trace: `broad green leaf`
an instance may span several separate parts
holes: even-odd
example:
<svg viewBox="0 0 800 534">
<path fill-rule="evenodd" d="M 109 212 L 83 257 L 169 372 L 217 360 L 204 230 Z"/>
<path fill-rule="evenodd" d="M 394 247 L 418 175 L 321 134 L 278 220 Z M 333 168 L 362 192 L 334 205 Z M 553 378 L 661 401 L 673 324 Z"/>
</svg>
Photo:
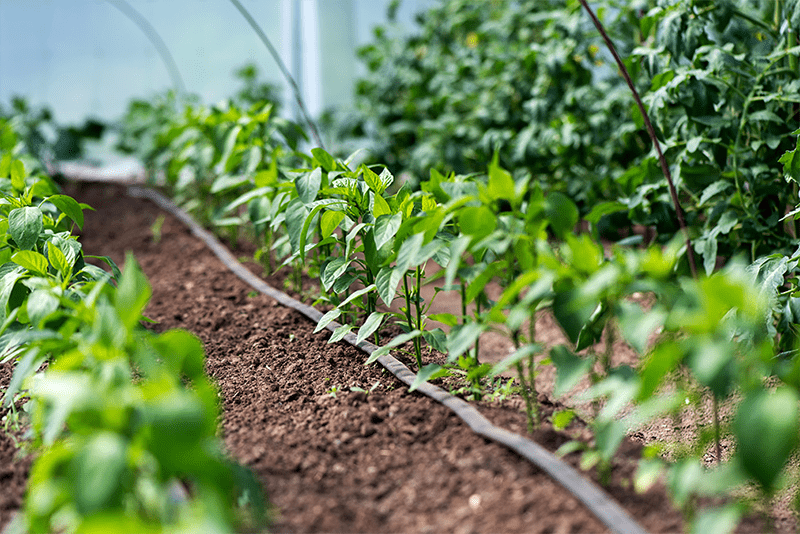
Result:
<svg viewBox="0 0 800 534">
<path fill-rule="evenodd" d="M 30 250 L 35 246 L 40 235 L 43 231 L 43 214 L 39 208 L 33 207 L 14 208 L 8 215 L 9 232 L 19 248 L 25 250 Z"/>
<path fill-rule="evenodd" d="M 796 147 L 795 149 L 784 153 L 779 160 L 779 163 L 783 164 L 784 177 L 787 181 L 792 180 L 797 183 L 800 183 L 800 152 Z"/>
<path fill-rule="evenodd" d="M 304 220 L 299 235 L 298 252 L 301 262 L 305 265 L 305 261 L 307 249 L 313 247 L 307 247 L 306 243 L 310 235 L 313 234 L 313 230 L 311 226 L 317 219 L 318 214 L 327 207 L 334 204 L 338 204 L 340 201 L 333 199 L 327 199 L 313 204 L 306 207 L 313 207 Z"/>
<path fill-rule="evenodd" d="M 458 219 L 462 234 L 471 236 L 477 240 L 482 239 L 490 234 L 495 230 L 497 223 L 495 215 L 490 209 L 484 206 L 473 206 L 463 208 L 459 213 Z"/>
<path fill-rule="evenodd" d="M 335 329 L 331 336 L 327 342 L 329 344 L 335 343 L 339 341 L 345 337 L 354 327 L 353 325 L 349 324 L 344 324 Z"/>
<path fill-rule="evenodd" d="M 323 239 L 332 235 L 334 231 L 345 218 L 345 213 L 341 211 L 328 210 L 321 214 L 320 227 L 321 236 Z"/>
<path fill-rule="evenodd" d="M 569 233 L 566 238 L 571 266 L 579 272 L 588 275 L 595 273 L 603 265 L 604 255 L 602 246 L 596 242 L 587 234 L 581 234 L 579 237 Z"/>
<path fill-rule="evenodd" d="M 384 183 L 377 174 L 370 169 L 367 165 L 362 165 L 361 167 L 363 174 L 364 180 L 369 189 L 374 192 L 376 197 L 382 195 L 385 189 Z"/>
<path fill-rule="evenodd" d="M 376 219 L 379 217 L 386 215 L 391 215 L 391 209 L 386 201 L 380 194 L 374 193 L 373 196 L 373 215 Z"/>
<path fill-rule="evenodd" d="M 42 322 L 58 310 L 60 302 L 58 297 L 52 291 L 41 289 L 36 289 L 30 293 L 26 302 L 27 313 L 31 324 L 34 328 L 39 328 Z"/>
<path fill-rule="evenodd" d="M 305 204 L 309 204 L 315 200 L 320 189 L 322 180 L 321 168 L 317 166 L 317 168 L 298 177 L 295 181 L 295 186 L 301 201 Z"/>
<path fill-rule="evenodd" d="M 368 286 L 360 289 L 356 291 L 351 294 L 343 301 L 339 305 L 339 307 L 344 307 L 352 301 L 362 296 L 367 293 L 372 291 L 376 289 L 376 284 L 372 284 Z"/>
<path fill-rule="evenodd" d="M 526 360 L 530 357 L 539 353 L 542 351 L 542 346 L 537 343 L 523 345 L 497 363 L 493 366 L 489 376 L 493 377 L 498 375 L 517 365 L 518 363 Z"/>
<path fill-rule="evenodd" d="M 21 250 L 14 253 L 11 258 L 13 262 L 36 274 L 43 276 L 47 276 L 48 270 L 48 262 L 44 255 L 34 251 L 28 250 Z"/>
<path fill-rule="evenodd" d="M 24 165 L 21 160 L 15 159 L 11 161 L 10 168 L 10 177 L 13 188 L 21 193 L 25 188 L 25 181 L 26 173 Z"/>
<path fill-rule="evenodd" d="M 404 272 L 410 268 L 415 266 L 414 261 L 422 246 L 424 238 L 423 234 L 414 234 L 402 243 L 398 251 L 395 269 Z"/>
<path fill-rule="evenodd" d="M 244 186 L 250 182 L 249 178 L 245 175 L 230 175 L 226 174 L 218 177 L 212 184 L 210 192 L 213 194 L 217 194 Z"/>
<path fill-rule="evenodd" d="M 758 390 L 749 392 L 739 406 L 733 424 L 733 430 L 737 441 L 736 456 L 745 471 L 769 493 L 773 491 L 779 475 L 792 455 L 797 449 L 800 430 L 798 408 L 799 396 L 795 391 L 786 387 L 782 387 L 773 392 Z"/>
<path fill-rule="evenodd" d="M 419 330 L 414 330 L 410 332 L 398 335 L 387 344 L 380 347 L 372 353 L 365 363 L 367 365 L 372 363 L 382 356 L 388 354 L 392 349 L 416 338 L 421 336 L 422 332 Z"/>
<path fill-rule="evenodd" d="M 412 266 L 417 266 L 422 265 L 434 256 L 438 254 L 443 248 L 447 246 L 446 242 L 440 239 L 433 239 L 433 240 L 418 250 L 412 261 Z"/>
<path fill-rule="evenodd" d="M 64 280 L 69 280 L 71 277 L 72 265 L 62 250 L 51 241 L 47 241 L 47 257 L 50 263 L 61 275 Z"/>
<path fill-rule="evenodd" d="M 80 204 L 76 200 L 69 196 L 65 195 L 54 195 L 47 198 L 46 200 L 54 205 L 81 229 L 83 228 L 84 221 L 83 210 Z"/>
<path fill-rule="evenodd" d="M 374 230 L 375 245 L 377 249 L 381 249 L 385 244 L 394 239 L 395 236 L 402 223 L 402 214 L 397 213 L 395 214 L 389 214 L 378 216 L 375 221 Z"/>
<path fill-rule="evenodd" d="M 405 271 L 406 270 L 390 267 L 385 267 L 381 269 L 376 277 L 376 281 L 375 283 L 380 297 L 387 306 L 391 306 L 396 294 L 397 286 Z"/>
<path fill-rule="evenodd" d="M 493 159 L 488 168 L 488 183 L 487 192 L 493 200 L 505 199 L 511 201 L 515 200 L 515 183 L 510 173 L 506 170 L 499 166 L 498 159 L 498 152 L 495 152 Z"/>
<path fill-rule="evenodd" d="M 114 304 L 123 326 L 129 330 L 139 321 L 152 293 L 151 287 L 145 275 L 141 270 L 132 253 L 126 255 L 125 265 L 114 296 Z"/>
<path fill-rule="evenodd" d="M 295 198 L 290 201 L 284 212 L 288 236 L 294 252 L 304 253 L 300 249 L 301 234 L 308 215 L 308 210 L 302 200 Z"/>
<path fill-rule="evenodd" d="M 724 192 L 731 187 L 731 182 L 724 180 L 720 180 L 713 183 L 704 189 L 699 201 L 698 207 L 705 205 L 710 199 L 720 193 Z"/>
<path fill-rule="evenodd" d="M 578 356 L 573 353 L 565 345 L 557 345 L 550 350 L 550 358 L 556 368 L 557 372 L 554 393 L 557 397 L 561 397 L 573 389 L 578 383 L 591 369 L 593 361 L 587 358 L 585 359 Z"/>
<path fill-rule="evenodd" d="M 480 336 L 485 330 L 487 326 L 477 323 L 471 323 L 466 324 L 455 327 L 451 330 L 447 337 L 447 342 L 448 354 L 447 358 L 450 362 L 455 361 L 463 354 L 473 346 Z"/>
<path fill-rule="evenodd" d="M 670 341 L 660 343 L 655 346 L 640 370 L 641 385 L 638 397 L 639 402 L 646 400 L 655 393 L 668 376 L 677 366 L 684 356 L 684 352 L 677 343 Z"/>
<path fill-rule="evenodd" d="M 311 149 L 311 152 L 317 162 L 319 162 L 322 167 L 327 172 L 332 172 L 336 170 L 337 164 L 334 158 L 327 152 L 324 149 L 317 147 Z"/>
<path fill-rule="evenodd" d="M 416 375 L 414 380 L 409 388 L 409 392 L 415 391 L 417 389 L 423 384 L 431 380 L 445 376 L 449 376 L 450 372 L 447 368 L 437 364 L 431 363 L 422 367 Z"/>
<path fill-rule="evenodd" d="M 254 176 L 254 184 L 259 188 L 269 187 L 277 184 L 278 178 L 277 163 L 277 159 L 273 157 L 268 169 L 257 172 Z"/>
<path fill-rule="evenodd" d="M 375 331 L 379 329 L 385 317 L 390 314 L 383 312 L 376 312 L 371 313 L 367 318 L 364 323 L 359 329 L 357 333 L 357 338 L 356 342 L 357 344 L 370 337 Z"/>
<path fill-rule="evenodd" d="M 611 460 L 625 437 L 627 433 L 624 425 L 621 421 L 615 420 L 609 420 L 595 423 L 595 444 L 598 451 L 605 460 Z"/>
<path fill-rule="evenodd" d="M 16 308 L 12 304 L 12 293 L 19 279 L 25 276 L 25 269 L 12 263 L 5 265 L 14 266 L 11 270 L 6 271 L 5 268 L 0 281 L 0 304 L 4 313 L 9 310 Z"/>
<path fill-rule="evenodd" d="M 572 421 L 576 415 L 574 411 L 570 409 L 555 411 L 551 417 L 551 421 L 553 426 L 556 430 L 562 430 L 566 428 Z"/>
<path fill-rule="evenodd" d="M 691 524 L 691 534 L 732 534 L 736 529 L 741 518 L 741 511 L 738 505 L 730 504 L 725 506 L 717 508 L 713 508 L 701 511 Z"/>
<path fill-rule="evenodd" d="M 123 494 L 123 486 L 122 482 L 127 463 L 127 442 L 119 435 L 109 432 L 100 432 L 88 438 L 88 442 L 79 451 L 74 460 L 75 503 L 78 513 L 85 515 L 91 515 L 99 511 L 113 508 L 122 502 Z"/>
<path fill-rule="evenodd" d="M 328 262 L 323 268 L 323 270 L 320 276 L 320 280 L 322 283 L 325 291 L 329 291 L 333 285 L 345 272 L 351 262 L 344 257 L 339 256 Z"/>
<path fill-rule="evenodd" d="M 447 334 L 440 328 L 434 328 L 432 329 L 426 329 L 422 335 L 424 339 L 432 349 L 442 353 L 442 354 L 446 354 L 447 350 Z"/>
<path fill-rule="evenodd" d="M 563 194 L 558 192 L 550 192 L 546 198 L 546 203 L 545 212 L 550 223 L 550 227 L 559 238 L 564 238 L 568 233 L 572 232 L 579 219 L 579 212 L 573 201 Z"/>
<path fill-rule="evenodd" d="M 628 209 L 626 205 L 618 201 L 606 201 L 595 205 L 589 213 L 584 217 L 587 221 L 593 224 L 597 224 L 603 216 L 627 210 Z"/>
<path fill-rule="evenodd" d="M 394 177 L 388 168 L 384 168 L 384 169 L 379 176 L 380 179 L 383 184 L 383 191 L 381 191 L 381 195 L 394 181 Z"/>
<path fill-rule="evenodd" d="M 644 354 L 650 337 L 655 330 L 663 325 L 667 315 L 665 311 L 656 308 L 645 313 L 639 305 L 620 301 L 621 311 L 619 315 L 619 325 L 621 333 L 627 342 L 640 354 Z"/>
<path fill-rule="evenodd" d="M 0 179 L 4 179 L 9 177 L 12 159 L 11 154 L 6 152 L 0 159 Z"/>
<path fill-rule="evenodd" d="M 230 172 L 236 164 L 235 150 L 238 137 L 242 130 L 242 126 L 238 124 L 235 124 L 228 133 L 225 140 L 222 153 L 220 158 L 221 170 L 225 172 Z"/>
<path fill-rule="evenodd" d="M 461 258 L 469 245 L 471 238 L 467 236 L 462 236 L 457 238 L 450 243 L 450 256 L 451 260 L 448 264 L 445 274 L 445 287 L 451 287 L 462 264 Z"/>
<path fill-rule="evenodd" d="M 64 430 L 66 421 L 76 407 L 82 406 L 96 398 L 96 393 L 88 373 L 80 372 L 46 371 L 41 380 L 35 381 L 31 388 L 31 395 L 42 399 L 51 404 L 51 408 L 48 412 L 42 433 L 42 441 L 47 445 L 51 445 Z M 43 362 L 39 361 L 39 365 Z"/>
<path fill-rule="evenodd" d="M 205 374 L 204 368 L 205 352 L 201 340 L 187 330 L 172 329 L 161 334 L 153 340 L 153 344 L 157 347 L 163 361 L 167 363 L 177 375 L 183 375 L 193 380 L 204 378 Z"/>
<path fill-rule="evenodd" d="M 449 327 L 455 327 L 458 323 L 458 319 L 454 314 L 450 313 L 438 313 L 438 314 L 429 315 L 428 319 L 442 323 Z"/>
<path fill-rule="evenodd" d="M 504 263 L 494 262 L 484 267 L 484 268 L 468 285 L 465 294 L 465 302 L 468 304 L 474 301 L 478 295 L 482 293 L 487 284 L 505 267 Z"/>
</svg>

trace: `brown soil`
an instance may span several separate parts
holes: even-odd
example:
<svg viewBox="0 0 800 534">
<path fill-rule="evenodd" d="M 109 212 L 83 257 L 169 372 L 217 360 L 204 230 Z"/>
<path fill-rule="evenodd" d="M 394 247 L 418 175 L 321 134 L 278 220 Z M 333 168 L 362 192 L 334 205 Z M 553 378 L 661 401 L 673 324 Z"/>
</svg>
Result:
<svg viewBox="0 0 800 534">
<path fill-rule="evenodd" d="M 184 327 L 199 336 L 207 350 L 207 372 L 215 379 L 223 397 L 222 431 L 229 453 L 256 473 L 278 514 L 273 532 L 520 532 L 565 533 L 606 532 L 605 528 L 572 496 L 528 462 L 503 447 L 477 436 L 446 408 L 422 395 L 408 393 L 404 385 L 379 367 L 364 367 L 364 355 L 345 343 L 327 344 L 328 332 L 313 333 L 314 323 L 252 290 L 232 274 L 183 225 L 148 202 L 127 197 L 122 189 L 111 186 L 93 186 L 67 191 L 98 210 L 86 213 L 86 225 L 81 240 L 86 254 L 108 255 L 122 266 L 126 251 L 132 251 L 153 285 L 153 296 L 146 314 L 157 322 L 154 331 Z M 640 447 L 631 441 L 623 446 L 608 490 L 650 533 L 683 531 L 682 515 L 669 506 L 669 500 L 660 485 L 641 496 L 632 491 L 630 479 Z M 0 531 L 20 504 L 30 460 L 16 458 L 13 442 L 0 431 Z M 494 423 L 524 434 L 526 423 L 519 398 L 479 406 Z M 553 451 L 573 436 L 588 436 L 578 421 L 564 434 L 545 426 L 532 437 Z M 0 388 L 8 382 L 10 367 L 0 368 Z M 165 217 L 157 240 L 151 229 L 159 217 Z M 555 407 L 543 398 L 545 416 Z M 277 288 L 283 287 L 279 278 L 268 280 Z M 353 386 L 371 393 L 349 391 Z"/>
</svg>

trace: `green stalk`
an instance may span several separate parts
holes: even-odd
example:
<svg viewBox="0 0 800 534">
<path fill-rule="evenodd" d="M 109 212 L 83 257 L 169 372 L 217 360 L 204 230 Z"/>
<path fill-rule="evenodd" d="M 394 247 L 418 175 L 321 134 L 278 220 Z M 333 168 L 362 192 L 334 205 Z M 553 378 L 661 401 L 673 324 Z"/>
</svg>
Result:
<svg viewBox="0 0 800 534">
<path fill-rule="evenodd" d="M 613 349 L 613 344 L 615 340 L 615 330 L 611 321 L 606 324 L 606 341 L 603 355 L 602 366 L 606 377 L 609 376 L 611 368 L 611 357 Z"/>
<path fill-rule="evenodd" d="M 416 321 L 415 328 L 422 331 L 423 327 L 422 312 L 421 283 L 421 275 L 422 269 L 419 265 L 416 267 L 415 278 L 415 286 L 416 284 L 415 295 Z M 417 357 L 419 369 L 422 367 L 421 350 L 421 338 L 417 336 L 414 340 L 415 350 Z"/>
<path fill-rule="evenodd" d="M 645 107 L 625 65 L 602 24 L 588 4 L 587 0 L 580 0 L 581 4 L 587 12 L 604 40 L 631 92 L 643 118 L 648 134 L 656 150 L 659 162 L 668 185 L 671 197 L 680 227 L 685 237 L 687 255 L 693 278 L 697 278 L 697 272 L 692 244 L 674 183 L 666 160 Z"/>
<path fill-rule="evenodd" d="M 522 362 L 517 362 L 516 366 L 522 394 L 526 407 L 526 412 L 528 423 L 528 431 L 533 432 L 539 425 L 539 417 L 538 406 L 532 398 L 531 391 L 535 392 L 535 384 L 526 384 L 524 368 Z M 519 332 L 514 330 L 512 337 L 516 351 L 520 349 Z"/>
<path fill-rule="evenodd" d="M 473 358 L 474 356 L 474 362 L 476 366 L 480 364 L 479 359 L 479 354 L 480 338 L 478 337 L 475 342 L 474 349 Z M 476 300 L 476 320 L 479 320 L 481 309 L 480 299 L 478 297 Z"/>
<path fill-rule="evenodd" d="M 717 397 L 712 392 L 713 402 L 713 413 L 714 425 L 715 439 L 716 461 L 717 465 L 721 465 L 722 458 L 721 447 L 720 417 L 719 414 L 719 406 Z"/>
<path fill-rule="evenodd" d="M 534 398 L 537 402 L 536 409 L 536 425 L 538 426 L 539 422 L 538 405 L 538 393 L 535 381 L 536 374 L 535 370 L 536 366 L 535 361 L 535 354 L 530 354 L 528 360 L 529 384 Z M 529 343 L 535 343 L 535 315 L 531 317 L 529 329 L 530 336 Z"/>
<path fill-rule="evenodd" d="M 410 330 L 413 326 L 413 319 L 411 313 L 411 295 L 409 290 L 407 273 L 403 274 L 404 297 L 406 305 L 405 308 L 405 312 L 407 323 Z M 422 366 L 421 349 L 418 344 L 418 337 L 414 341 L 415 355 L 418 367 L 421 370 Z"/>
<path fill-rule="evenodd" d="M 462 280 L 460 285 L 461 301 L 461 323 L 462 325 L 466 323 L 467 312 L 466 297 L 466 283 Z"/>
</svg>

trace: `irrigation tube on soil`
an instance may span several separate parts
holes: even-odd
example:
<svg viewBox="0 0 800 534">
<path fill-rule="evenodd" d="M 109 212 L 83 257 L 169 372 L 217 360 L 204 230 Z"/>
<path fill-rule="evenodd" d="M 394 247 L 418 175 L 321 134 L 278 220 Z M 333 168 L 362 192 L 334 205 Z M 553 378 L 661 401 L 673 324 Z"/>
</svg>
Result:
<svg viewBox="0 0 800 534">
<path fill-rule="evenodd" d="M 425 383 L 416 389 L 451 409 L 477 434 L 510 448 L 536 465 L 569 491 L 578 499 L 610 529 L 619 534 L 646 534 L 645 530 L 629 516 L 625 510 L 605 492 L 570 466 L 533 441 L 492 424 L 467 402 L 449 394 L 440 388 L 429 383 Z M 137 198 L 147 198 L 179 219 L 190 228 L 191 232 L 208 246 L 230 270 L 255 289 L 269 296 L 284 305 L 300 312 L 317 323 L 323 314 L 319 311 L 294 299 L 281 291 L 274 289 L 244 267 L 225 246 L 170 200 L 155 190 L 131 185 L 127 194 Z M 386 369 L 407 385 L 411 385 L 416 376 L 409 368 L 390 355 L 383 355 L 376 360 Z M 345 336 L 345 340 L 368 354 L 380 348 L 366 340 L 356 344 L 356 336 L 351 333 Z M 335 330 L 339 325 L 332 321 L 327 327 L 331 331 Z"/>
</svg>

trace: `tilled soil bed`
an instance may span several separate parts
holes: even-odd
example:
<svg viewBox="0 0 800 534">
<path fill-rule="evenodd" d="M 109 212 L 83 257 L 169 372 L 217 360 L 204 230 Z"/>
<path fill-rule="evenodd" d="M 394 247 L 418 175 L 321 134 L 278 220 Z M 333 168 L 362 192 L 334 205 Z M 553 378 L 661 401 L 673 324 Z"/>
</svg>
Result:
<svg viewBox="0 0 800 534">
<path fill-rule="evenodd" d="M 81 238 L 86 255 L 108 255 L 121 265 L 127 251 L 132 251 L 152 284 L 153 296 L 145 314 L 156 322 L 155 331 L 184 327 L 198 336 L 207 348 L 207 371 L 218 384 L 223 412 L 222 431 L 229 454 L 255 472 L 275 510 L 274 532 L 492 532 L 591 533 L 608 531 L 579 501 L 533 465 L 507 449 L 476 435 L 448 409 L 421 394 L 409 393 L 404 385 L 378 366 L 363 366 L 364 355 L 346 343 L 326 344 L 330 332 L 313 333 L 315 325 L 303 316 L 258 293 L 234 276 L 184 225 L 146 200 L 130 198 L 121 187 L 92 185 L 66 191 L 98 211 L 88 212 Z M 650 532 L 678 532 L 684 529 L 680 513 L 671 508 L 662 487 L 638 496 L 631 488 L 630 478 L 637 452 L 635 444 L 626 444 L 608 491 Z M 29 460 L 14 460 L 13 440 L 0 432 L 0 479 L 4 488 L 0 500 L 0 531 L 20 504 Z M 525 420 L 515 400 L 482 406 L 488 418 L 514 431 L 524 432 Z M 532 436 L 552 451 L 570 438 L 545 427 Z M 0 386 L 7 384 L 10 367 L 0 369 Z M 153 232 L 153 225 L 163 216 L 160 232 Z M 370 393 L 349 391 L 354 386 Z"/>
</svg>

